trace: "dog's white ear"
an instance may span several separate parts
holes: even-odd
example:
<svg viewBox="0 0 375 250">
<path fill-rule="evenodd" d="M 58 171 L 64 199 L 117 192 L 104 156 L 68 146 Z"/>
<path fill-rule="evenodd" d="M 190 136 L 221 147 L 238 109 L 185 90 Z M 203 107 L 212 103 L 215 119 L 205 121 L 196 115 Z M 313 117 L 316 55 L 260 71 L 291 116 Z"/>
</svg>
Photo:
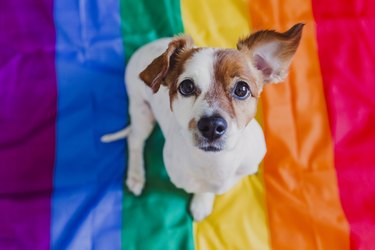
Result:
<svg viewBox="0 0 375 250">
<path fill-rule="evenodd" d="M 178 36 L 169 43 L 168 47 L 164 53 L 155 59 L 154 59 L 152 63 L 147 66 L 145 70 L 142 71 L 139 75 L 140 77 L 153 91 L 155 94 L 159 89 L 161 84 L 165 84 L 164 80 L 168 73 L 174 62 L 175 57 L 181 52 L 186 49 L 193 48 L 193 39 L 189 36 Z"/>
<path fill-rule="evenodd" d="M 272 30 L 262 30 L 252 34 L 244 39 L 240 39 L 237 44 L 237 49 L 249 56 L 251 61 L 256 68 L 261 71 L 263 78 L 263 83 L 277 83 L 283 81 L 287 75 L 292 58 L 296 51 L 300 41 L 304 24 L 299 23 L 295 25 L 287 31 L 282 34 Z"/>
</svg>

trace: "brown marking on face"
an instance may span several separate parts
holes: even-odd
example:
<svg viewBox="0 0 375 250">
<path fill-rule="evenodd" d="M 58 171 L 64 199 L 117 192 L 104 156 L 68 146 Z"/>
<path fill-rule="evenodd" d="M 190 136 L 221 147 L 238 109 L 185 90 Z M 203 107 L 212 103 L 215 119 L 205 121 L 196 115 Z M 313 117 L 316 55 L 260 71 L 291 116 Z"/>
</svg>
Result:
<svg viewBox="0 0 375 250">
<path fill-rule="evenodd" d="M 248 99 L 242 101 L 240 100 L 235 100 L 236 104 L 234 105 L 235 111 L 237 115 L 237 121 L 239 125 L 240 128 L 243 128 L 248 125 L 248 124 L 255 116 L 257 109 L 258 98 L 253 98 L 249 97 Z"/>
<path fill-rule="evenodd" d="M 202 48 L 193 48 L 191 49 L 182 51 L 181 53 L 176 54 L 173 60 L 171 69 L 165 79 L 166 85 L 169 86 L 170 107 L 172 111 L 172 104 L 176 97 L 177 97 L 178 91 L 178 82 L 177 82 L 180 75 L 184 72 L 185 68 L 185 64 L 194 54 L 198 52 Z M 200 90 L 198 88 L 195 94 L 197 97 L 200 93 Z"/>
<path fill-rule="evenodd" d="M 159 89 L 161 85 L 163 85 L 169 88 L 170 103 L 170 107 L 172 111 L 172 103 L 177 95 L 178 88 L 177 84 L 177 80 L 184 70 L 184 66 L 187 60 L 191 58 L 200 48 L 193 48 L 193 39 L 189 36 L 178 36 L 173 39 L 169 44 L 165 52 L 161 55 L 153 60 L 139 75 L 140 79 L 144 81 L 146 85 L 150 87 L 155 94 Z M 200 90 L 198 88 L 195 94 L 196 98 L 200 93 Z"/>
<path fill-rule="evenodd" d="M 188 125 L 189 130 L 194 130 L 196 127 L 197 122 L 196 121 L 193 117 L 189 122 Z"/>
<path fill-rule="evenodd" d="M 255 115 L 256 109 L 256 104 L 258 96 L 258 89 L 255 76 L 252 73 L 247 60 L 244 54 L 234 49 L 223 49 L 215 52 L 214 65 L 214 78 L 211 87 L 204 97 L 210 106 L 215 103 L 232 118 L 236 120 L 239 127 L 242 128 L 248 124 Z M 233 97 L 232 94 L 236 81 L 241 80 L 246 82 L 249 86 L 253 95 L 244 100 L 239 100 Z"/>
<path fill-rule="evenodd" d="M 164 53 L 158 57 L 153 60 L 139 75 L 140 79 L 144 81 L 146 85 L 150 87 L 155 94 L 158 91 L 161 85 L 166 85 L 165 79 L 173 67 L 174 66 L 176 57 L 182 52 L 190 50 L 193 46 L 193 39 L 189 36 L 180 36 L 175 38 L 169 43 L 168 47 Z"/>
</svg>

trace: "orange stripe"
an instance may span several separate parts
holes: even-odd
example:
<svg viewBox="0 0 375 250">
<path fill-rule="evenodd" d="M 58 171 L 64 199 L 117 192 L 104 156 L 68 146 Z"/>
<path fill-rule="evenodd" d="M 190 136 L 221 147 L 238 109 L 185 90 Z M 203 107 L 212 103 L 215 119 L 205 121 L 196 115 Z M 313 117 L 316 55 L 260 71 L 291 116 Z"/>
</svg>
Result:
<svg viewBox="0 0 375 250">
<path fill-rule="evenodd" d="M 289 77 L 285 83 L 275 86 L 267 86 L 262 96 L 264 127 L 268 150 L 265 160 L 265 170 L 264 174 L 266 190 L 266 200 L 268 209 L 271 243 L 272 249 L 349 249 L 349 228 L 341 207 L 338 192 L 336 174 L 334 169 L 332 144 L 317 53 L 315 29 L 310 0 L 267 1 L 261 0 L 251 0 L 250 11 L 254 29 L 270 28 L 280 30 L 286 30 L 298 21 L 306 23 L 301 44 L 293 63 Z"/>
</svg>

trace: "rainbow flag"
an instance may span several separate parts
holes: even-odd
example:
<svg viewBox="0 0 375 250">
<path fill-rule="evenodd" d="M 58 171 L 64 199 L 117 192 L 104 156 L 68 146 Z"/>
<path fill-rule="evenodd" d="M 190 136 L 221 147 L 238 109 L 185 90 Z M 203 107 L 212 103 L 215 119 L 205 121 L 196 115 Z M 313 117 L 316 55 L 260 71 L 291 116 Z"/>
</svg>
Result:
<svg viewBox="0 0 375 250">
<path fill-rule="evenodd" d="M 231 0 L 166 0 L 162 1 L 138 0 L 77 1 L 73 0 L 34 0 L 6 1 L 0 2 L 0 250 L 68 249 L 182 250 L 186 249 L 211 250 L 269 250 L 316 250 L 375 249 L 375 97 L 375 34 L 375 1 L 357 0 Z M 273 29 L 284 31 L 299 21 L 305 24 L 302 40 L 285 83 L 266 87 L 262 95 L 257 118 L 265 132 L 268 151 L 259 173 L 245 178 L 229 192 L 217 198 L 213 214 L 201 223 L 194 223 L 187 210 L 191 196 L 171 184 L 164 168 L 162 156 L 163 137 L 159 128 L 155 129 L 146 146 L 147 186 L 142 196 L 134 197 L 124 188 L 123 181 L 126 168 L 126 141 L 104 144 L 100 142 L 100 135 L 121 129 L 128 124 L 126 91 L 122 79 L 128 59 L 137 48 L 155 39 L 182 33 L 190 34 L 198 46 L 234 47 L 238 38 L 260 29 Z"/>
</svg>

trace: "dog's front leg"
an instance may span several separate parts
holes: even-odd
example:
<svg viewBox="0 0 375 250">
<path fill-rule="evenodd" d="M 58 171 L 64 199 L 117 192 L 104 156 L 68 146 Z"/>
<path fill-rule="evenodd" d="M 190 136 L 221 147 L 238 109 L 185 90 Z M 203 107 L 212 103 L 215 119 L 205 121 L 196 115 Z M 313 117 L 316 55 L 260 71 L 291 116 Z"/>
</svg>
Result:
<svg viewBox="0 0 375 250">
<path fill-rule="evenodd" d="M 131 192 L 135 195 L 140 195 L 144 187 L 145 183 L 145 175 L 144 160 L 143 156 L 145 140 L 149 137 L 150 133 L 151 133 L 155 123 L 155 119 L 149 106 L 142 100 L 135 99 L 130 99 L 129 108 L 130 117 L 131 121 L 131 130 L 128 137 L 129 158 L 126 182 L 126 185 Z"/>
<path fill-rule="evenodd" d="M 195 221 L 200 221 L 202 220 L 211 214 L 213 207 L 215 198 L 215 194 L 211 193 L 195 193 L 190 204 L 190 211 L 192 216 Z"/>
</svg>

